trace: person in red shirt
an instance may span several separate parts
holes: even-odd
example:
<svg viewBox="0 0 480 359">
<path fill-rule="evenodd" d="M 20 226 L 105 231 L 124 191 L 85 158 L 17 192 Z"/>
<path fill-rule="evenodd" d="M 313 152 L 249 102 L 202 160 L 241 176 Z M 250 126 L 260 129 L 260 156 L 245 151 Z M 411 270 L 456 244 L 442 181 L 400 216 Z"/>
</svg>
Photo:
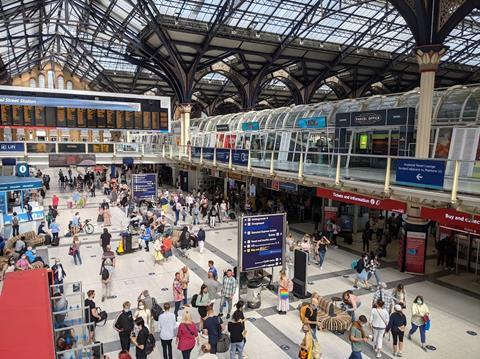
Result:
<svg viewBox="0 0 480 359">
<path fill-rule="evenodd" d="M 59 198 L 58 196 L 54 194 L 52 198 L 52 205 L 54 209 L 57 209 L 59 204 Z"/>
<path fill-rule="evenodd" d="M 198 332 L 197 328 L 193 322 L 190 313 L 186 310 L 182 318 L 182 321 L 178 328 L 177 337 L 177 347 L 182 353 L 183 359 L 189 359 L 191 351 L 195 346 L 198 339 Z"/>
</svg>

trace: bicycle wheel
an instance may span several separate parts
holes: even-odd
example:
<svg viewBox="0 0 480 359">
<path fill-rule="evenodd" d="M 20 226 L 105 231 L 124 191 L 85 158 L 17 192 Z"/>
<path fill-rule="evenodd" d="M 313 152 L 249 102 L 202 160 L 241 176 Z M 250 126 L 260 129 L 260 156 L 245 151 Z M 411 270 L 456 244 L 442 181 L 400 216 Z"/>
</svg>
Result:
<svg viewBox="0 0 480 359">
<path fill-rule="evenodd" d="M 85 233 L 90 234 L 92 234 L 94 232 L 94 228 L 92 224 L 88 223 L 84 225 L 84 227 Z"/>
</svg>

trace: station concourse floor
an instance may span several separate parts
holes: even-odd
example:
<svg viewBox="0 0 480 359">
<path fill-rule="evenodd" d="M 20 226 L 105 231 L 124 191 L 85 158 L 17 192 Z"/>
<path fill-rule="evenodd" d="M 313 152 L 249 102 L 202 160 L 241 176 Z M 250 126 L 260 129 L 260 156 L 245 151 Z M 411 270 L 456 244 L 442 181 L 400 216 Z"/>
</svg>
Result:
<svg viewBox="0 0 480 359">
<path fill-rule="evenodd" d="M 139 251 L 118 257 L 113 277 L 113 294 L 117 297 L 101 303 L 101 283 L 99 273 L 102 250 L 98 240 L 103 227 L 96 223 L 97 209 L 104 196 L 97 189 L 97 197 L 89 200 L 84 209 L 66 209 L 66 203 L 70 196 L 70 192 L 58 193 L 56 171 L 52 175 L 52 187 L 45 202 L 50 204 L 52 193 L 57 193 L 60 199 L 58 222 L 62 233 L 76 211 L 80 212 L 82 220 L 88 218 L 94 220 L 96 232 L 92 235 L 80 235 L 83 265 L 76 267 L 67 252 L 72 238 L 61 237 L 60 246 L 49 248 L 50 265 L 56 257 L 60 258 L 67 274 L 65 282 L 82 281 L 83 292 L 93 288 L 97 292 L 96 304 L 109 313 L 106 325 L 96 329 L 97 340 L 103 341 L 105 352 L 113 359 L 120 349 L 119 337 L 112 327 L 114 320 L 122 308 L 122 303 L 128 299 L 135 309 L 138 293 L 147 288 L 160 304 L 172 300 L 171 286 L 175 272 L 185 265 L 191 269 L 188 298 L 198 291 L 207 273 L 207 261 L 213 259 L 219 273 L 235 265 L 237 258 L 237 222 L 222 223 L 212 230 L 206 227 L 206 245 L 203 255 L 196 249 L 191 249 L 188 258 L 179 256 L 177 252 L 171 261 L 154 267 L 151 252 Z M 454 289 L 437 278 L 432 278 L 401 273 L 387 264 L 380 271 L 381 279 L 387 283 L 389 289 L 401 282 L 405 284 L 408 302 L 406 315 L 409 322 L 411 302 L 416 295 L 422 295 L 431 312 L 432 327 L 427 333 L 427 344 L 437 347 L 435 351 L 423 352 L 419 346 L 419 333 L 415 333 L 412 342 L 405 338 L 404 358 L 436 358 L 443 359 L 476 357 L 480 351 L 480 342 L 477 337 L 469 335 L 467 331 L 480 332 L 480 296 L 470 292 L 466 294 Z M 291 309 L 285 317 L 276 313 L 276 295 L 265 289 L 262 293 L 262 304 L 260 309 L 246 311 L 245 316 L 252 319 L 246 323 L 248 334 L 244 353 L 249 358 L 269 358 L 282 359 L 298 357 L 299 344 L 303 338 L 297 307 L 301 300 L 290 302 Z M 359 256 L 348 249 L 328 249 L 323 271 L 315 264 L 308 266 L 309 282 L 308 291 L 318 291 L 322 296 L 330 297 L 352 288 L 353 274 L 350 268 L 351 262 Z M 350 354 L 350 345 L 345 335 L 338 335 L 325 331 L 318 334 L 321 350 L 325 359 L 346 359 Z M 113 236 L 113 250 L 118 246 L 119 233 L 126 225 L 126 217 L 120 208 L 111 208 L 112 225 L 109 229 Z M 359 289 L 354 292 L 360 296 L 362 302 L 357 315 L 364 314 L 369 318 L 372 293 L 363 289 Z M 392 342 L 385 337 L 383 358 L 392 358 Z M 162 358 L 161 344 L 158 340 L 156 351 L 149 357 L 153 359 Z M 364 358 L 375 358 L 373 351 L 369 344 L 364 351 Z M 181 352 L 173 348 L 174 359 L 181 358 Z M 192 309 L 194 321 L 198 322 L 199 318 L 196 309 Z M 193 349 L 192 358 L 198 357 L 198 349 Z M 229 358 L 228 353 L 223 353 L 218 358 Z M 295 231 L 294 236 L 299 239 L 301 235 Z"/>
</svg>

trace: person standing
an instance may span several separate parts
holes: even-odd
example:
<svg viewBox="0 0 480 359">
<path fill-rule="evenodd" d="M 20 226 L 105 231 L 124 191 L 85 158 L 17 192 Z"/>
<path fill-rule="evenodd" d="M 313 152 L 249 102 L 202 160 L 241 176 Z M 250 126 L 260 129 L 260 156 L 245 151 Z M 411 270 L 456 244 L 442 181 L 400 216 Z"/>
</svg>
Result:
<svg viewBox="0 0 480 359">
<path fill-rule="evenodd" d="M 457 246 L 454 239 L 451 237 L 449 237 L 445 245 L 446 266 L 448 271 L 454 271 L 455 269 L 455 259 L 457 251 Z"/>
<path fill-rule="evenodd" d="M 87 293 L 87 297 L 84 302 L 85 314 L 86 322 L 91 324 L 87 326 L 89 333 L 89 344 L 93 344 L 95 341 L 95 323 L 101 319 L 101 318 L 97 311 L 97 307 L 94 301 L 95 295 L 95 291 L 90 289 Z"/>
<path fill-rule="evenodd" d="M 182 302 L 184 299 L 183 291 L 183 287 L 181 281 L 180 273 L 176 271 L 175 276 L 175 278 L 172 286 L 173 290 L 173 295 L 175 304 L 175 308 L 174 312 L 175 316 L 175 319 L 178 320 L 178 313 L 180 309 Z"/>
<path fill-rule="evenodd" d="M 134 322 L 132 313 L 130 309 L 131 305 L 129 301 L 123 302 L 123 309 L 117 318 L 114 325 L 114 329 L 119 333 L 119 337 L 122 351 L 123 350 L 129 351 L 130 345 L 130 335 L 134 328 Z"/>
<path fill-rule="evenodd" d="M 216 281 L 218 278 L 218 272 L 214 264 L 214 262 L 213 260 L 209 260 L 208 263 L 208 268 L 209 266 L 208 272 L 212 272 L 213 276 L 213 277 Z"/>
<path fill-rule="evenodd" d="M 209 297 L 213 300 L 219 298 L 219 295 L 222 287 L 220 283 L 214 278 L 214 273 L 210 271 L 207 274 L 207 278 L 204 283 L 208 290 Z"/>
<path fill-rule="evenodd" d="M 237 280 L 233 277 L 233 273 L 231 269 L 227 269 L 226 274 L 223 278 L 221 299 L 220 306 L 219 317 L 223 316 L 223 308 L 226 302 L 228 307 L 227 308 L 227 314 L 226 319 L 230 319 L 230 314 L 232 307 L 232 301 L 236 291 L 237 285 Z"/>
<path fill-rule="evenodd" d="M 190 355 L 192 350 L 195 346 L 198 338 L 198 332 L 197 328 L 193 322 L 190 314 L 187 310 L 183 315 L 182 320 L 178 328 L 177 337 L 177 347 L 182 353 L 182 359 L 190 359 Z"/>
<path fill-rule="evenodd" d="M 201 253 L 203 253 L 205 242 L 205 230 L 204 232 L 203 228 L 200 228 L 197 233 L 197 239 L 199 251 Z"/>
<path fill-rule="evenodd" d="M 382 356 L 383 339 L 389 320 L 389 312 L 384 308 L 384 304 L 385 304 L 382 300 L 378 300 L 376 303 L 374 308 L 372 308 L 370 319 L 370 324 L 373 331 L 373 346 L 376 353 L 376 357 L 379 358 Z"/>
<path fill-rule="evenodd" d="M 437 266 L 442 266 L 442 268 L 445 264 L 446 251 L 446 247 L 448 242 L 448 236 L 443 236 L 435 243 L 437 251 Z"/>
<path fill-rule="evenodd" d="M 320 237 L 319 241 L 317 243 L 317 250 L 319 257 L 319 262 L 320 270 L 323 270 L 323 264 L 325 259 L 327 248 L 327 247 L 330 243 L 330 241 L 322 234 Z"/>
<path fill-rule="evenodd" d="M 245 334 L 246 336 L 245 325 L 241 318 L 239 312 L 235 312 L 232 317 L 233 321 L 230 321 L 227 326 L 228 330 L 230 334 L 230 359 L 235 359 L 237 352 L 239 359 L 243 359 L 243 353 L 245 342 Z"/>
<path fill-rule="evenodd" d="M 402 357 L 403 345 L 404 333 L 406 329 L 407 322 L 406 317 L 402 311 L 402 307 L 399 303 L 394 306 L 394 311 L 390 317 L 386 330 L 387 334 L 390 330 L 392 335 L 393 341 L 393 356 Z"/>
<path fill-rule="evenodd" d="M 402 309 L 406 308 L 406 292 L 402 283 L 399 283 L 396 288 L 395 287 L 392 291 L 392 298 L 395 303 L 396 304 L 400 304 L 402 308 Z"/>
<path fill-rule="evenodd" d="M 149 331 L 153 331 L 154 328 L 151 326 L 152 322 L 152 317 L 150 309 L 147 308 L 144 300 L 138 300 L 137 307 L 137 311 L 135 312 L 134 319 L 142 318 Z"/>
<path fill-rule="evenodd" d="M 105 228 L 104 227 L 103 232 L 100 237 L 101 241 L 101 245 L 104 253 L 105 252 L 107 251 L 107 246 L 110 245 L 111 241 L 111 237 L 112 237 L 107 228 Z"/>
<path fill-rule="evenodd" d="M 82 260 L 80 254 L 80 247 L 81 243 L 77 235 L 74 235 L 72 244 L 73 252 L 74 264 L 77 265 L 77 260 L 79 264 L 82 265 Z"/>
<path fill-rule="evenodd" d="M 394 300 L 390 293 L 387 292 L 387 287 L 386 283 L 382 282 L 381 282 L 378 287 L 377 291 L 374 293 L 372 301 L 372 307 L 376 307 L 375 306 L 380 299 L 384 304 L 384 307 L 387 311 L 389 314 L 393 309 L 394 304 Z"/>
<path fill-rule="evenodd" d="M 172 341 L 175 335 L 176 323 L 176 319 L 174 314 L 170 310 L 170 303 L 165 303 L 163 307 L 164 311 L 159 317 L 157 325 L 157 330 L 159 333 L 160 338 L 163 351 L 163 359 L 173 359 L 172 350 Z"/>
<path fill-rule="evenodd" d="M 426 326 L 430 319 L 429 318 L 430 313 L 428 308 L 426 304 L 424 303 L 423 296 L 417 296 L 414 301 L 412 305 L 412 311 L 411 324 L 412 326 L 408 334 L 408 339 L 411 340 L 411 337 L 419 328 L 420 332 L 421 343 L 421 347 L 424 351 L 428 351 L 425 345 L 426 339 Z"/>
<path fill-rule="evenodd" d="M 218 316 L 215 315 L 213 309 L 213 305 L 208 306 L 208 312 L 207 317 L 204 322 L 204 331 L 206 331 L 208 335 L 208 342 L 211 347 L 211 353 L 216 355 L 217 351 L 217 344 L 224 327 L 222 319 Z"/>
<path fill-rule="evenodd" d="M 66 278 L 66 273 L 61 263 L 59 258 L 55 258 L 55 264 L 50 268 L 53 272 L 54 284 L 58 285 L 60 293 L 64 293 L 63 283 L 65 276 Z"/>
<path fill-rule="evenodd" d="M 18 236 L 19 234 L 19 220 L 17 212 L 13 212 L 12 222 L 12 237 Z"/>
<path fill-rule="evenodd" d="M 368 323 L 367 318 L 363 315 L 361 315 L 358 320 L 359 321 L 354 321 L 351 327 L 350 331 L 349 338 L 351 345 L 352 352 L 348 359 L 362 359 L 362 352 L 364 344 L 368 342 L 369 338 L 366 334 L 365 329 L 364 329 Z"/>
<path fill-rule="evenodd" d="M 183 297 L 183 303 L 184 305 L 187 304 L 188 287 L 189 283 L 189 271 L 187 266 L 183 266 L 180 272 L 180 279 L 182 286 L 184 299 Z"/>
<path fill-rule="evenodd" d="M 112 261 L 109 259 L 105 259 L 103 262 L 101 271 L 102 293 L 102 301 L 103 303 L 106 297 L 108 299 L 113 298 L 111 293 L 112 289 L 113 265 Z"/>
<path fill-rule="evenodd" d="M 110 215 L 109 207 L 107 207 L 103 209 L 103 219 L 104 221 L 103 226 L 106 227 L 111 226 L 111 213 Z"/>
<path fill-rule="evenodd" d="M 57 210 L 58 208 L 59 202 L 59 198 L 55 193 L 52 198 L 52 205 L 53 209 Z"/>
<path fill-rule="evenodd" d="M 138 334 L 136 336 L 134 335 L 131 336 L 131 343 L 135 344 L 136 350 L 136 359 L 146 359 L 147 357 L 146 348 L 146 344 L 149 333 L 149 331 L 142 317 L 140 317 L 135 319 L 135 326 L 138 330 Z"/>
<path fill-rule="evenodd" d="M 277 309 L 279 314 L 286 314 L 289 309 L 289 294 L 293 288 L 293 284 L 291 280 L 287 276 L 284 270 L 281 270 L 280 272 L 278 284 L 278 304 Z"/>
<path fill-rule="evenodd" d="M 49 228 L 51 233 L 52 233 L 52 245 L 58 245 L 59 243 L 59 227 L 57 223 L 56 222 L 55 218 L 53 218 Z"/>
</svg>

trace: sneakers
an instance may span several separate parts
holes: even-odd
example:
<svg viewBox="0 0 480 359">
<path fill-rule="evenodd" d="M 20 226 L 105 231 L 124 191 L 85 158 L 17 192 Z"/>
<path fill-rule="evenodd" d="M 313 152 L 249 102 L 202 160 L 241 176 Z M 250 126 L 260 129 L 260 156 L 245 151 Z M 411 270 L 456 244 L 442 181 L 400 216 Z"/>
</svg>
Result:
<svg viewBox="0 0 480 359">
<path fill-rule="evenodd" d="M 376 354 L 376 358 L 381 358 L 382 355 L 381 352 L 379 352 Z"/>
<path fill-rule="evenodd" d="M 402 357 L 402 354 L 403 353 L 399 352 L 395 355 L 398 357 Z"/>
<path fill-rule="evenodd" d="M 428 350 L 425 345 L 423 345 L 421 346 L 422 350 L 424 350 L 426 353 Z"/>
<path fill-rule="evenodd" d="M 323 270 L 323 266 L 320 266 L 320 270 Z"/>
</svg>

